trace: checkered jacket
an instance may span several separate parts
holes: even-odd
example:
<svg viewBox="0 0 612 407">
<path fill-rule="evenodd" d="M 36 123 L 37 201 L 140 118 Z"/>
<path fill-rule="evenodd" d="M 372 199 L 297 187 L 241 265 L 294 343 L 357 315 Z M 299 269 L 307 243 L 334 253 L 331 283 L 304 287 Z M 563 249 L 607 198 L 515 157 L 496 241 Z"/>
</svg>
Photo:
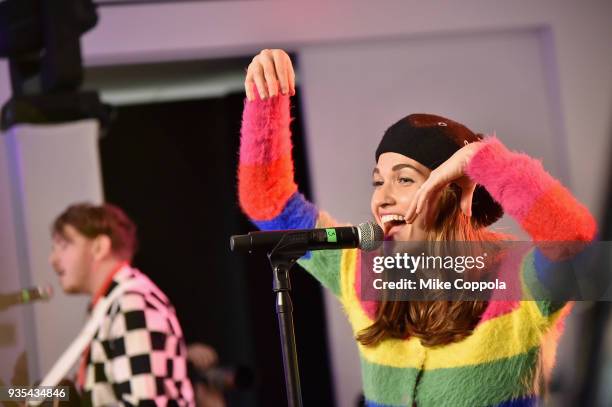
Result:
<svg viewBox="0 0 612 407">
<path fill-rule="evenodd" d="M 105 297 L 120 283 L 135 278 L 141 281 L 136 287 L 128 290 L 113 303 L 91 343 L 86 371 L 83 396 L 85 404 L 96 406 L 120 405 L 175 406 L 194 406 L 194 398 L 192 386 L 187 374 L 186 348 L 180 326 L 172 306 L 167 298 L 154 283 L 136 269 L 124 266 L 114 277 Z"/>
</svg>

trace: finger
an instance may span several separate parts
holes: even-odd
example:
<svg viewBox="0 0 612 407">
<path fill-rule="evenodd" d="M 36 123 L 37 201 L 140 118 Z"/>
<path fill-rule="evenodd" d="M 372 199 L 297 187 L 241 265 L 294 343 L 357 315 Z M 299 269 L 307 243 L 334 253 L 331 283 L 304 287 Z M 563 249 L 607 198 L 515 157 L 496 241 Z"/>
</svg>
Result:
<svg viewBox="0 0 612 407">
<path fill-rule="evenodd" d="M 414 222 L 413 220 L 413 224 L 416 224 L 418 222 L 419 227 L 424 230 L 428 229 L 429 225 L 429 216 L 430 218 L 429 212 L 431 205 L 429 204 L 429 200 L 427 200 L 425 205 L 424 207 L 424 211 L 416 216 Z"/>
<path fill-rule="evenodd" d="M 420 187 L 419 187 L 408 208 L 408 210 L 405 216 L 405 221 L 410 224 L 413 222 L 415 216 L 417 201 L 419 197 L 420 193 Z"/>
<path fill-rule="evenodd" d="M 255 85 L 253 81 L 252 74 L 247 67 L 247 71 L 244 84 L 245 91 L 247 99 L 247 100 L 251 101 L 254 100 L 254 91 L 253 86 Z"/>
<path fill-rule="evenodd" d="M 263 73 L 267 86 L 268 93 L 269 97 L 273 97 L 277 95 L 277 89 L 278 79 L 276 75 L 276 69 L 274 65 L 274 61 L 270 51 L 263 52 L 263 50 L 259 60 L 263 68 Z"/>
<path fill-rule="evenodd" d="M 429 194 L 431 190 L 431 185 L 426 182 L 421 186 L 421 190 L 419 196 L 419 197 L 416 203 L 415 216 L 420 214 L 423 210 L 423 208 L 425 204 L 429 197 Z"/>
<path fill-rule="evenodd" d="M 257 90 L 261 99 L 266 99 L 268 96 L 267 88 L 265 84 L 263 73 L 263 68 L 260 64 L 256 64 L 253 68 L 253 73 L 252 77 L 256 85 Z"/>
<path fill-rule="evenodd" d="M 295 71 L 290 58 L 288 56 L 288 62 L 287 66 L 288 72 L 290 93 L 291 96 L 294 96 L 296 92 L 295 89 Z"/>
<path fill-rule="evenodd" d="M 256 85 L 256 91 L 252 93 L 254 100 L 256 94 L 259 94 L 260 98 L 264 99 L 268 96 L 268 92 L 267 87 L 265 84 L 265 80 L 262 63 L 262 56 L 263 55 L 259 54 L 254 57 L 248 69 L 250 76 L 251 81 Z"/>
<path fill-rule="evenodd" d="M 420 186 L 417 192 L 417 193 L 413 199 L 412 206 L 412 211 L 410 219 L 410 223 L 414 223 L 420 212 L 419 209 L 419 203 L 423 198 L 423 194 L 427 193 L 426 192 L 427 186 L 427 182 L 426 182 Z"/>
<path fill-rule="evenodd" d="M 249 64 L 249 65 L 246 69 L 246 71 L 244 85 L 246 96 L 249 101 L 251 101 L 254 99 L 253 90 L 254 81 L 253 80 L 253 76 L 251 68 L 251 64 Z"/>
<path fill-rule="evenodd" d="M 252 101 L 253 100 L 253 96 L 251 91 L 249 90 L 251 87 L 252 82 L 250 81 L 245 81 L 245 83 L 244 84 L 246 97 L 248 101 Z"/>
<path fill-rule="evenodd" d="M 464 188 L 462 188 L 460 204 L 462 210 L 465 215 L 469 217 L 472 216 L 472 201 L 474 192 L 476 187 L 476 183 L 472 183 Z"/>
<path fill-rule="evenodd" d="M 435 189 L 431 192 L 423 210 L 423 227 L 428 228 L 435 223 L 435 217 L 436 219 L 438 205 L 444 189 Z"/>
<path fill-rule="evenodd" d="M 424 202 L 429 199 L 429 195 L 433 190 L 438 189 L 441 185 L 440 174 L 438 169 L 432 171 L 426 181 L 421 185 L 420 190 L 420 196 L 417 202 L 416 213 L 419 214 L 422 212 Z"/>
<path fill-rule="evenodd" d="M 285 95 L 289 92 L 288 76 L 288 70 L 286 66 L 286 63 L 283 57 L 283 53 L 279 50 L 273 51 L 273 57 L 274 63 L 276 70 L 276 74 L 278 78 L 281 93 Z"/>
<path fill-rule="evenodd" d="M 294 71 L 290 68 L 288 66 L 287 70 L 288 80 L 289 91 L 288 92 L 290 96 L 294 96 L 296 94 L 295 87 L 295 75 Z"/>
</svg>

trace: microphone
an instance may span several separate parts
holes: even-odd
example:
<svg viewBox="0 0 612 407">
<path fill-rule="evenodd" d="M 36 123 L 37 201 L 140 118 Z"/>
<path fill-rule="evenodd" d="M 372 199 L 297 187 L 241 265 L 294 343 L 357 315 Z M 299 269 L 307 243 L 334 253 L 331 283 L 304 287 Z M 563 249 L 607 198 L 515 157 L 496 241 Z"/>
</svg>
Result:
<svg viewBox="0 0 612 407">
<path fill-rule="evenodd" d="M 375 222 L 368 222 L 353 226 L 348 226 L 327 228 L 265 231 L 251 232 L 245 235 L 235 235 L 230 237 L 230 249 L 235 252 L 268 252 L 275 248 L 280 241 L 286 236 L 284 243 L 289 244 L 294 243 L 303 245 L 308 250 L 328 250 L 350 248 L 359 248 L 365 251 L 376 250 L 382 243 L 384 236 L 383 230 Z"/>
<path fill-rule="evenodd" d="M 47 301 L 53 296 L 53 290 L 51 285 L 45 285 L 21 290 L 16 292 L 5 294 L 0 294 L 0 311 L 4 310 L 18 304 L 25 304 L 40 300 Z"/>
</svg>

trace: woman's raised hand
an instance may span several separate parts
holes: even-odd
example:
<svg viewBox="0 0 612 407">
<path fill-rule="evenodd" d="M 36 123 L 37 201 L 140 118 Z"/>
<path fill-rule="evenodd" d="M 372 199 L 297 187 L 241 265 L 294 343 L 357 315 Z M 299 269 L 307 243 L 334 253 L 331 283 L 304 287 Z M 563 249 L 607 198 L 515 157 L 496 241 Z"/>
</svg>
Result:
<svg viewBox="0 0 612 407">
<path fill-rule="evenodd" d="M 481 142 L 474 142 L 464 146 L 456 152 L 447 160 L 442 164 L 431 172 L 428 178 L 420 187 L 413 198 L 411 203 L 405 216 L 407 223 L 412 223 L 421 212 L 425 212 L 425 216 L 426 222 L 431 222 L 434 208 L 440 196 L 441 190 L 451 183 L 457 184 L 461 188 L 461 192 L 460 206 L 463 213 L 467 216 L 471 216 L 472 198 L 477 184 L 466 175 L 465 171 L 471 159 L 484 144 Z"/>
<path fill-rule="evenodd" d="M 292 96 L 295 95 L 295 73 L 289 56 L 284 50 L 278 49 L 264 49 L 253 58 L 252 62 L 248 66 L 244 85 L 245 85 L 246 96 L 249 101 L 255 100 L 255 92 L 258 92 L 261 99 L 265 99 L 276 96 L 280 93 L 284 95 L 288 94 Z"/>
</svg>

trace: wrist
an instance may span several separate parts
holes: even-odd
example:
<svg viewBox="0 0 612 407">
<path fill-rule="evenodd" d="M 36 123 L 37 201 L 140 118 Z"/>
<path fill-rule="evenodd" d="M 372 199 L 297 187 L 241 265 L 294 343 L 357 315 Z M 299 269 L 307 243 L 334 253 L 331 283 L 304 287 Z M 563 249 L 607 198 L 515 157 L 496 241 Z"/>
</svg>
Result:
<svg viewBox="0 0 612 407">
<path fill-rule="evenodd" d="M 476 141 L 478 142 L 473 142 L 465 145 L 462 149 L 464 152 L 464 167 L 463 165 L 464 171 L 468 167 L 473 159 L 478 153 L 481 149 L 485 147 L 485 143 L 480 141 Z"/>
</svg>

